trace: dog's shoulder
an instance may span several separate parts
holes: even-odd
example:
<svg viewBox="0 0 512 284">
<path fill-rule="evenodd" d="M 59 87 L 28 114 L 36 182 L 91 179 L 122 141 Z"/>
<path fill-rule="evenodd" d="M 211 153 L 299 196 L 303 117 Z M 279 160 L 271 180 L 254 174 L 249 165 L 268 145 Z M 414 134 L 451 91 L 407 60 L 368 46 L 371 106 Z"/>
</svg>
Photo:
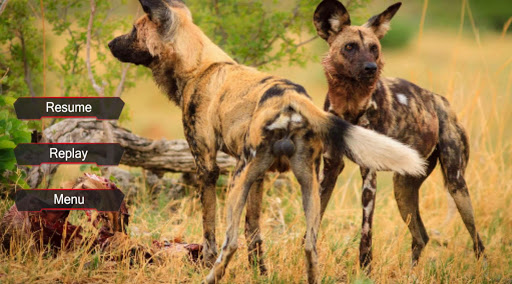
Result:
<svg viewBox="0 0 512 284">
<path fill-rule="evenodd" d="M 386 77 L 379 80 L 379 83 L 376 89 L 376 95 L 386 94 L 396 100 L 400 103 L 404 104 L 408 100 L 414 100 L 425 103 L 429 102 L 433 102 L 442 101 L 447 103 L 447 101 L 444 97 L 418 85 L 410 81 L 401 78 L 393 77 Z"/>
</svg>

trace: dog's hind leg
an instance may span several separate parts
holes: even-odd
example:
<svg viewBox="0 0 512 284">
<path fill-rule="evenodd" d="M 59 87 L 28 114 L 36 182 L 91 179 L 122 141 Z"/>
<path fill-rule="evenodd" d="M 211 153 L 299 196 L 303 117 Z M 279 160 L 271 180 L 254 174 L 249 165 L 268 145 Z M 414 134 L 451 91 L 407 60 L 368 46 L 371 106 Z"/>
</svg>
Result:
<svg viewBox="0 0 512 284">
<path fill-rule="evenodd" d="M 473 208 L 471 202 L 467 185 L 464 176 L 466 166 L 469 155 L 469 149 L 466 135 L 462 129 L 454 123 L 447 123 L 441 130 L 440 141 L 438 146 L 440 151 L 440 161 L 447 189 L 453 198 L 457 208 L 468 231 L 473 241 L 473 248 L 478 259 L 482 256 L 485 249 L 476 228 Z"/>
<path fill-rule="evenodd" d="M 412 264 L 414 267 L 417 263 L 422 251 L 428 242 L 429 238 L 421 218 L 419 210 L 419 188 L 427 177 L 431 174 L 437 163 L 438 155 L 437 149 L 428 159 L 428 165 L 425 176 L 417 177 L 395 174 L 393 178 L 395 198 L 402 218 L 407 224 L 412 237 Z"/>
<path fill-rule="evenodd" d="M 304 241 L 308 280 L 309 283 L 318 283 L 318 266 L 317 239 L 320 221 L 320 200 L 319 185 L 317 169 L 319 167 L 321 156 L 321 141 L 315 141 L 308 145 L 304 145 L 302 141 L 296 139 L 295 143 L 297 148 L 296 154 L 290 158 L 291 168 L 298 181 L 301 186 L 302 194 L 302 201 L 305 213 L 307 227 Z"/>
<path fill-rule="evenodd" d="M 257 264 L 261 275 L 266 274 L 266 269 L 263 257 L 262 241 L 260 227 L 260 221 L 261 207 L 263 195 L 263 189 L 264 179 L 262 178 L 254 182 L 250 190 L 247 202 L 245 230 L 245 235 L 248 246 L 248 256 L 250 265 Z"/>
<path fill-rule="evenodd" d="M 337 179 L 339 175 L 342 171 L 344 167 L 343 157 L 339 157 L 337 156 L 333 157 L 327 152 L 323 157 L 324 165 L 320 187 L 321 193 L 321 219 L 324 214 L 329 201 L 331 197 L 333 191 L 336 184 Z"/>
<path fill-rule="evenodd" d="M 224 243 L 223 243 L 220 254 L 206 279 L 206 283 L 216 283 L 221 279 L 230 260 L 238 247 L 238 229 L 242 212 L 248 197 L 251 188 L 255 182 L 263 178 L 265 173 L 271 165 L 274 160 L 269 148 L 265 151 L 259 151 L 254 158 L 246 163 L 239 162 L 233 180 L 233 184 L 228 193 L 226 209 L 226 219 L 227 229 Z"/>
</svg>

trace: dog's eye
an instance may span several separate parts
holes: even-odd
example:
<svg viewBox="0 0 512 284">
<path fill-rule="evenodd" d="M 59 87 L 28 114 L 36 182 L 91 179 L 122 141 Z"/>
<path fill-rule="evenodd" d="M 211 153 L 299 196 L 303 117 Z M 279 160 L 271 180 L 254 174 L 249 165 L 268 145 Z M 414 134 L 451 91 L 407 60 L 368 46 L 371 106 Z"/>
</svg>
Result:
<svg viewBox="0 0 512 284">
<path fill-rule="evenodd" d="M 377 53 L 378 51 L 378 46 L 374 44 L 375 45 L 371 45 L 370 47 L 370 51 L 373 53 Z"/>
<path fill-rule="evenodd" d="M 345 50 L 348 51 L 352 51 L 356 49 L 356 45 L 352 43 L 347 44 L 345 46 Z"/>
</svg>

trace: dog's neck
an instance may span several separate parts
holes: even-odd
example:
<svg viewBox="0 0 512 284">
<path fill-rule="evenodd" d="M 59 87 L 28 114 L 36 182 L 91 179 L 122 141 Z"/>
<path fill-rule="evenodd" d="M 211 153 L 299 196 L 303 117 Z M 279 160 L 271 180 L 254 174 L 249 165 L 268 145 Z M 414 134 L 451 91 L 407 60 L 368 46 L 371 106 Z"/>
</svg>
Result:
<svg viewBox="0 0 512 284">
<path fill-rule="evenodd" d="M 328 84 L 328 95 L 330 106 L 330 110 L 335 112 L 336 114 L 353 123 L 356 123 L 361 114 L 367 109 L 372 95 L 376 88 L 379 76 L 371 82 L 370 82 L 339 74 L 328 60 L 324 60 L 323 64 Z"/>
<path fill-rule="evenodd" d="M 178 106 L 182 107 L 182 93 L 184 85 L 184 81 L 179 79 L 176 75 L 174 67 L 169 64 L 157 64 L 159 65 L 152 66 L 151 69 L 155 80 L 157 84 L 168 97 L 168 98 Z"/>
<path fill-rule="evenodd" d="M 163 58 L 154 64 L 150 66 L 156 82 L 173 102 L 183 108 L 183 91 L 188 82 L 192 81 L 199 76 L 202 71 L 213 63 L 220 62 L 235 62 L 232 58 L 227 55 L 223 50 L 212 42 L 197 26 L 190 27 L 198 30 L 191 32 L 175 35 L 176 40 Z"/>
</svg>

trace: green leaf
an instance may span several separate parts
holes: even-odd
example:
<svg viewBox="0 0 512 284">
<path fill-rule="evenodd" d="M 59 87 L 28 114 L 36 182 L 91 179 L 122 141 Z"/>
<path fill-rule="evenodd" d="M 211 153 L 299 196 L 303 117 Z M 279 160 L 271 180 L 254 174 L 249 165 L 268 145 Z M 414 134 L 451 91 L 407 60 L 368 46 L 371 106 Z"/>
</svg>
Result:
<svg viewBox="0 0 512 284">
<path fill-rule="evenodd" d="M 8 140 L 0 140 L 0 149 L 14 149 L 16 146 L 17 145 L 13 142 Z"/>
<path fill-rule="evenodd" d="M 90 165 L 86 164 L 82 164 L 81 166 L 80 164 L 79 170 L 82 172 L 84 172 L 88 170 L 89 168 L 90 170 Z"/>
<path fill-rule="evenodd" d="M 25 176 L 21 175 L 16 174 L 18 173 L 12 173 L 8 178 L 9 180 L 15 184 L 15 186 L 20 187 L 23 189 L 27 189 L 30 187 L 27 182 L 22 178 Z"/>
<path fill-rule="evenodd" d="M 0 173 L 2 169 L 3 170 L 14 170 L 15 168 L 16 161 L 14 153 L 12 149 L 0 149 Z"/>
</svg>

